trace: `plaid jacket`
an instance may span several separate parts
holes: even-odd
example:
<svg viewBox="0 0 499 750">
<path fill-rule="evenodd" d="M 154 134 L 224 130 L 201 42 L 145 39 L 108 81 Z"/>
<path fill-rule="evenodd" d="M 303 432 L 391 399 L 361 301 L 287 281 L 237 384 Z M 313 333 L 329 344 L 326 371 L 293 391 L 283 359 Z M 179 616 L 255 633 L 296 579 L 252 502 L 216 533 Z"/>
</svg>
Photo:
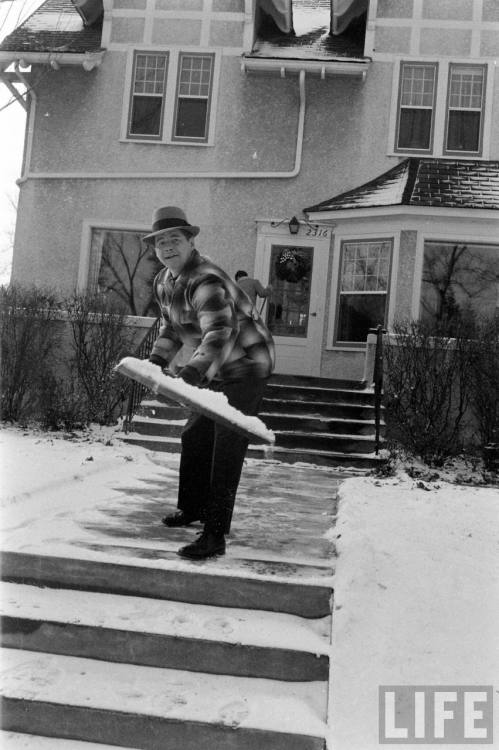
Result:
<svg viewBox="0 0 499 750">
<path fill-rule="evenodd" d="M 151 353 L 170 363 L 183 344 L 194 347 L 195 351 L 186 366 L 196 368 L 203 385 L 215 379 L 226 382 L 249 378 L 267 378 L 274 368 L 274 346 L 272 336 L 246 294 L 240 288 L 224 271 L 195 251 L 175 281 L 167 269 L 163 269 L 154 280 L 154 292 L 163 316 L 163 324 Z"/>
</svg>

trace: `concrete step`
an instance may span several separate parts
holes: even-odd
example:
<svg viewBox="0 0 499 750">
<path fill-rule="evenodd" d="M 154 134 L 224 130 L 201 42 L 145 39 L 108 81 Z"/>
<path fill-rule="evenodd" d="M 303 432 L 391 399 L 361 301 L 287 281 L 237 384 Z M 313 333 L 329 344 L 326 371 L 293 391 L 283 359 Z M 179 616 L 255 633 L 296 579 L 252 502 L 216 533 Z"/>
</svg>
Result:
<svg viewBox="0 0 499 750">
<path fill-rule="evenodd" d="M 375 423 L 373 419 L 356 419 L 330 418 L 307 414 L 301 414 L 271 413 L 267 412 L 262 416 L 268 428 L 278 432 L 283 431 L 295 431 L 313 433 L 328 433 L 356 435 L 373 435 L 375 430 Z"/>
<path fill-rule="evenodd" d="M 348 388 L 318 387 L 312 386 L 296 386 L 289 384 L 279 384 L 269 383 L 266 388 L 266 398 L 275 398 L 294 401 L 341 403 L 354 403 L 364 405 L 374 405 L 374 392 L 372 388 L 360 390 Z"/>
<path fill-rule="evenodd" d="M 46 736 L 15 732 L 0 731 L 0 747 L 3 750 L 116 750 L 116 745 L 112 745 L 67 739 L 62 739 Z M 128 750 L 140 750 L 137 747 Z"/>
<path fill-rule="evenodd" d="M 274 430 L 277 445 L 284 448 L 298 448 L 311 451 L 318 450 L 325 450 L 341 452 L 345 454 L 356 453 L 372 453 L 375 449 L 375 444 L 374 435 L 358 435 L 322 432 L 313 433 L 294 429 L 292 430 Z"/>
<path fill-rule="evenodd" d="M 331 616 L 310 620 L 287 614 L 200 605 L 66 589 L 52 589 L 2 582 L 0 605 L 2 646 L 33 651 L 99 659 L 116 662 L 208 673 L 292 681 L 328 680 Z"/>
<path fill-rule="evenodd" d="M 224 607 L 259 610 L 292 614 L 311 619 L 319 618 L 329 615 L 331 611 L 332 590 L 328 580 L 323 582 L 315 578 L 309 582 L 298 575 L 288 579 L 277 579 L 254 573 L 248 578 L 225 568 L 217 569 L 216 562 L 196 562 L 163 560 L 163 567 L 153 561 L 146 560 L 143 565 L 132 565 L 88 559 L 65 558 L 46 555 L 4 551 L 1 556 L 1 576 L 3 581 L 31 585 L 80 590 Z"/>
<path fill-rule="evenodd" d="M 337 402 L 319 401 L 313 402 L 290 400 L 274 398 L 264 398 L 260 414 L 260 418 L 265 422 L 265 418 L 268 413 L 307 414 L 326 418 L 365 419 L 369 420 L 374 419 L 375 410 L 373 404 L 358 404 L 351 402 Z M 383 406 L 380 414 L 384 413 Z"/>
<path fill-rule="evenodd" d="M 379 465 L 384 460 L 372 452 L 368 454 L 362 453 L 345 453 L 341 451 L 329 450 L 309 450 L 297 448 L 275 446 L 272 448 L 261 445 L 250 445 L 247 451 L 247 457 L 254 458 L 272 460 L 284 463 L 302 463 L 339 468 L 355 472 L 369 470 Z M 159 452 L 179 453 L 181 448 L 180 437 L 165 437 L 142 435 L 136 432 L 121 435 L 122 442 L 138 445 Z"/>
<path fill-rule="evenodd" d="M 203 747 L 220 750 L 325 750 L 327 699 L 327 682 L 300 683 L 193 673 L 188 671 L 110 663 L 84 658 L 47 654 L 4 648 L 1 663 L 3 691 L 2 706 L 2 728 L 7 731 L 25 732 L 56 737 L 152 750 L 198 750 Z"/>
</svg>

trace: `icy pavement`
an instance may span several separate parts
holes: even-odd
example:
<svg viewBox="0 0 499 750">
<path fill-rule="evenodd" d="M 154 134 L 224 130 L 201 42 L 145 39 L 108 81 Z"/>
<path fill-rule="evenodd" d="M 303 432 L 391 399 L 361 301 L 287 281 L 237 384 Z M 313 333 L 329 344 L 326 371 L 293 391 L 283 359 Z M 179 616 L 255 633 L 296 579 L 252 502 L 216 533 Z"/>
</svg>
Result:
<svg viewBox="0 0 499 750">
<path fill-rule="evenodd" d="M 103 433 L 102 441 L 65 438 L 59 434 L 36 433 L 9 428 L 0 431 L 0 443 L 3 464 L 2 533 L 4 550 L 127 562 L 143 565 L 178 567 L 209 564 L 182 561 L 176 554 L 177 549 L 194 538 L 201 525 L 195 524 L 188 528 L 168 529 L 161 523 L 161 518 L 176 507 L 179 456 L 123 444 L 111 433 Z M 334 543 L 325 535 L 334 523 L 337 489 L 344 475 L 334 470 L 305 464 L 292 466 L 272 461 L 249 459 L 245 462 L 234 514 L 227 555 L 211 564 L 220 569 L 244 567 L 248 575 L 327 577 L 331 575 Z"/>
</svg>

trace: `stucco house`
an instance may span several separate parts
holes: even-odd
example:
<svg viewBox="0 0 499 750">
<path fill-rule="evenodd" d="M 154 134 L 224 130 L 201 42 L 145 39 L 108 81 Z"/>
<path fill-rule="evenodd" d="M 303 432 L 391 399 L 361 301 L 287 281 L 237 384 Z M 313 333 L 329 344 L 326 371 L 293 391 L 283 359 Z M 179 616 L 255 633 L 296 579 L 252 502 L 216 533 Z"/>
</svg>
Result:
<svg viewBox="0 0 499 750">
<path fill-rule="evenodd" d="M 499 2 L 493 0 L 53 0 L 48 0 L 0 44 L 0 79 L 28 110 L 12 279 L 72 289 L 102 291 L 121 299 L 137 325 L 148 327 L 156 313 L 149 294 L 156 263 L 141 241 L 156 205 L 182 205 L 191 221 L 202 226 L 197 247 L 233 274 L 241 268 L 275 290 L 263 311 L 276 337 L 279 373 L 362 380 L 367 331 L 379 324 L 389 327 L 398 319 L 443 315 L 466 304 L 492 316 L 499 306 Z"/>
</svg>

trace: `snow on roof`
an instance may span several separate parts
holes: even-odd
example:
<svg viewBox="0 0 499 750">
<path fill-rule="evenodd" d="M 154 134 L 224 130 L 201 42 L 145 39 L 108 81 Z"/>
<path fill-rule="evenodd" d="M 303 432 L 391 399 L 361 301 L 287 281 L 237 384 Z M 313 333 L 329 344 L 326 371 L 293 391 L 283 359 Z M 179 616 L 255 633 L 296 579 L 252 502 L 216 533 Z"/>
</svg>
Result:
<svg viewBox="0 0 499 750">
<path fill-rule="evenodd" d="M 414 158 L 409 158 L 372 180 L 356 188 L 339 194 L 329 199 L 304 209 L 304 213 L 309 213 L 361 208 L 404 205 L 409 206 L 446 207 L 499 210 L 499 161 L 474 161 Z"/>
<path fill-rule="evenodd" d="M 101 49 L 101 36 L 102 24 L 101 20 L 89 26 L 84 25 L 82 17 L 70 0 L 47 0 L 17 28 L 3 40 L 0 46 L 0 51 L 31 52 L 49 52 L 80 53 L 97 51 Z"/>
</svg>

